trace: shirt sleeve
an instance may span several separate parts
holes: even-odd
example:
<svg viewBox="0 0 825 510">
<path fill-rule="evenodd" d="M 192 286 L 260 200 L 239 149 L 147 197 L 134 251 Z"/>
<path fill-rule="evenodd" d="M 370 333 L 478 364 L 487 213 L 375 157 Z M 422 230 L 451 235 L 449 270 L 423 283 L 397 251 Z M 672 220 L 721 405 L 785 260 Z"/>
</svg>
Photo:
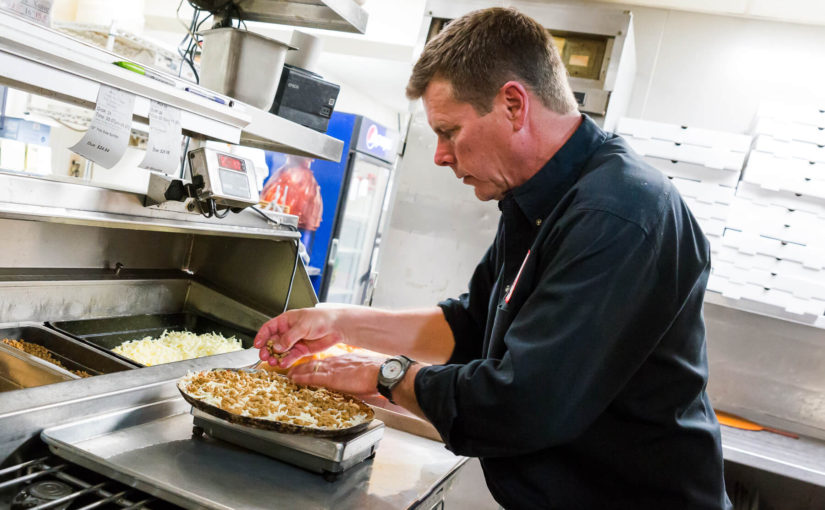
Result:
<svg viewBox="0 0 825 510">
<path fill-rule="evenodd" d="M 465 363 L 482 357 L 482 345 L 490 298 L 494 282 L 494 275 L 495 243 L 487 251 L 476 268 L 469 284 L 469 291 L 456 298 L 451 298 L 439 303 L 445 318 L 452 331 L 455 343 L 454 350 L 446 364 Z"/>
<path fill-rule="evenodd" d="M 506 350 L 501 359 L 478 359 L 467 363 L 426 367 L 418 372 L 414 386 L 419 405 L 441 435 L 449 449 L 460 455 L 488 457 L 525 454 L 572 440 L 597 419 L 654 349 L 682 306 L 675 296 L 684 289 L 671 289 L 670 281 L 685 281 L 680 273 L 695 271 L 697 267 L 679 268 L 676 260 L 660 260 L 658 246 L 677 241 L 658 232 L 649 237 L 640 226 L 604 211 L 588 210 L 576 212 L 549 237 L 561 236 L 561 241 L 537 251 L 534 286 L 503 336 Z M 498 314 L 513 313 L 505 302 L 500 304 Z M 695 283 L 702 274 L 687 276 Z"/>
</svg>

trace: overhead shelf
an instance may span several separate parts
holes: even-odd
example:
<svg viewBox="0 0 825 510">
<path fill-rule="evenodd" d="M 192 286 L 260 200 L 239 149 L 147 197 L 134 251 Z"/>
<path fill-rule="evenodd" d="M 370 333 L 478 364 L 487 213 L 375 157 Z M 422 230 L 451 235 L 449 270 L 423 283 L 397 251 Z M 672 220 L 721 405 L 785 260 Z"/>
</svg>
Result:
<svg viewBox="0 0 825 510">
<path fill-rule="evenodd" d="M 134 121 L 147 122 L 151 98 L 181 110 L 181 125 L 185 134 L 236 144 L 247 143 L 252 146 L 323 159 L 339 161 L 342 153 L 344 142 L 239 102 L 230 107 L 185 91 L 183 87 L 193 84 L 168 74 L 163 76 L 175 82 L 176 87 L 126 70 L 112 64 L 122 57 L 6 12 L 0 12 L 0 83 L 5 85 L 90 108 L 94 108 L 100 85 L 104 84 L 135 94 Z"/>
<path fill-rule="evenodd" d="M 290 240 L 300 238 L 297 228 L 297 217 L 268 211 L 269 222 L 250 209 L 222 218 L 206 218 L 199 214 L 163 207 L 145 207 L 141 195 L 93 186 L 68 178 L 49 177 L 45 178 L 4 172 L 0 172 L 0 218 L 41 221 L 54 223 L 124 229 L 279 240 Z"/>
<path fill-rule="evenodd" d="M 331 30 L 347 32 L 365 33 L 368 16 L 365 10 L 352 0 L 302 0 L 296 1 L 274 0 L 233 0 L 240 12 L 240 17 L 245 20 Z M 223 0 L 196 0 L 197 4 L 209 10 L 211 6 L 224 4 Z"/>
</svg>

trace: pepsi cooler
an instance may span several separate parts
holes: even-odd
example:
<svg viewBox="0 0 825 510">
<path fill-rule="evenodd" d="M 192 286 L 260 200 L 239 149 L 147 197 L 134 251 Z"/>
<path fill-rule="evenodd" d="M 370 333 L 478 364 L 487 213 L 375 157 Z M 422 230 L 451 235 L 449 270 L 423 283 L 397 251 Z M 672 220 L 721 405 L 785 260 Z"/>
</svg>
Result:
<svg viewBox="0 0 825 510">
<path fill-rule="evenodd" d="M 340 162 L 317 160 L 305 161 L 303 167 L 297 168 L 287 155 L 271 152 L 267 152 L 267 162 L 272 173 L 265 184 L 263 195 L 280 185 L 294 214 L 299 214 L 299 229 L 309 257 L 307 272 L 320 301 L 360 304 L 367 304 L 371 301 L 382 233 L 386 220 L 389 190 L 393 179 L 399 140 L 398 133 L 363 116 L 335 111 L 330 118 L 328 135 L 343 141 L 343 156 Z M 305 205 L 318 201 L 320 195 L 321 207 Z M 297 199 L 298 195 L 306 195 L 305 204 Z M 308 215 L 301 228 L 302 213 Z M 313 215 L 320 214 L 320 220 Z"/>
<path fill-rule="evenodd" d="M 345 141 L 345 175 L 341 189 L 331 236 L 320 278 L 318 293 L 320 301 L 353 304 L 370 304 L 376 280 L 381 239 L 386 221 L 386 213 L 389 203 L 389 191 L 392 186 L 399 142 L 398 132 L 379 124 L 364 116 L 335 113 L 332 118 L 328 134 Z M 310 260 L 320 262 L 313 253 Z"/>
</svg>

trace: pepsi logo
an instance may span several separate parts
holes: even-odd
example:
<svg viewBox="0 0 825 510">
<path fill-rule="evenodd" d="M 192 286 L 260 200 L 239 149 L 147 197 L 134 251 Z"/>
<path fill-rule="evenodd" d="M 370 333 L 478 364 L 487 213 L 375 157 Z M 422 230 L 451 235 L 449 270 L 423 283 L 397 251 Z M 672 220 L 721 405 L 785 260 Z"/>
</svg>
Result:
<svg viewBox="0 0 825 510">
<path fill-rule="evenodd" d="M 366 138 L 366 147 L 371 150 L 377 147 L 386 152 L 391 151 L 393 142 L 391 138 L 384 136 L 379 133 L 376 124 L 371 124 L 367 131 Z"/>
</svg>

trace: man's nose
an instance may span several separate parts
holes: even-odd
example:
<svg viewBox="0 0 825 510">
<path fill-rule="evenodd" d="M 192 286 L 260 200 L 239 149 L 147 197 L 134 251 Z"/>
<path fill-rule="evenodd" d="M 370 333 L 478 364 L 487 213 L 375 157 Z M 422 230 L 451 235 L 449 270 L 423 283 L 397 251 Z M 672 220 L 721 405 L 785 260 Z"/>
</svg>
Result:
<svg viewBox="0 0 825 510">
<path fill-rule="evenodd" d="M 450 148 L 448 143 L 439 140 L 437 143 L 434 159 L 435 164 L 439 166 L 449 166 L 455 163 L 455 158 Z"/>
</svg>

